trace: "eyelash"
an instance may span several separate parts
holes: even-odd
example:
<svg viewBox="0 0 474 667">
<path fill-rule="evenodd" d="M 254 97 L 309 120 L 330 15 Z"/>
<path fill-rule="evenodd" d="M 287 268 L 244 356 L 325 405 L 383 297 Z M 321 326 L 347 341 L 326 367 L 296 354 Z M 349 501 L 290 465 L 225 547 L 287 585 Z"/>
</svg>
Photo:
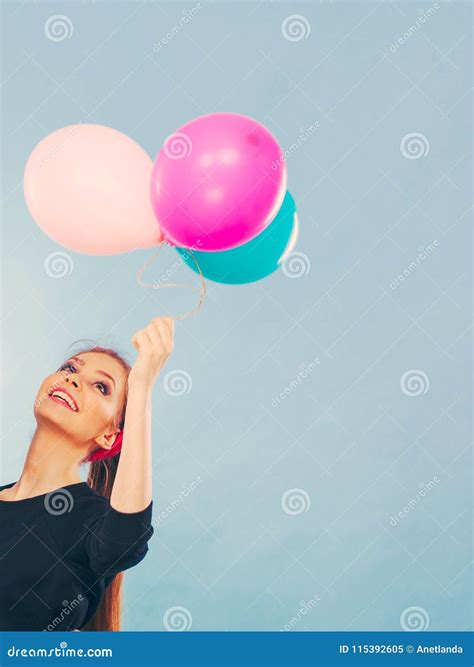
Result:
<svg viewBox="0 0 474 667">
<path fill-rule="evenodd" d="M 102 382 L 97 382 L 96 385 L 98 385 L 102 386 L 103 390 L 103 391 L 100 390 L 103 395 L 108 395 L 110 392 L 109 388 L 107 384 Z M 73 372 L 76 372 L 76 368 L 72 363 L 68 362 L 64 364 L 57 370 L 60 371 L 67 369 L 65 368 L 69 368 L 73 369 Z"/>
</svg>

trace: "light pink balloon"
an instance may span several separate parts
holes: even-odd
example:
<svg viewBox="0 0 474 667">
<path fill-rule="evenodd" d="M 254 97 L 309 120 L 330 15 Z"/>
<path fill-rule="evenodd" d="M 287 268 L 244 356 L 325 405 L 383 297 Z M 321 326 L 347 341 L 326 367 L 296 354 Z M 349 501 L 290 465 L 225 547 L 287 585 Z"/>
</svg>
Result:
<svg viewBox="0 0 474 667">
<path fill-rule="evenodd" d="M 112 128 L 95 124 L 78 124 L 65 127 L 50 134 L 35 147 L 27 162 L 24 175 L 24 193 L 31 215 L 46 234 L 60 244 L 75 251 L 93 255 L 113 255 L 158 244 L 163 238 L 154 214 L 149 197 L 149 185 L 153 162 L 145 151 L 128 136 Z"/>
<path fill-rule="evenodd" d="M 215 113 L 199 117 L 184 125 L 166 139 L 156 159 L 151 180 L 151 196 L 153 207 L 165 239 L 169 244 L 207 251 L 218 251 L 230 249 L 245 243 L 261 233 L 275 217 L 282 204 L 287 189 L 287 171 L 283 153 L 273 135 L 263 126 L 251 118 L 236 113 Z"/>
</svg>

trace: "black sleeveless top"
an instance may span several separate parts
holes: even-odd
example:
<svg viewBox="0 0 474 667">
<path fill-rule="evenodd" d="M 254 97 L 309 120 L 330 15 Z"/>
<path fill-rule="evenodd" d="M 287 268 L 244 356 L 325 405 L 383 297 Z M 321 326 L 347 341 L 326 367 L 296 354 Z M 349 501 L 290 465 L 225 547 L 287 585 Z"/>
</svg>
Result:
<svg viewBox="0 0 474 667">
<path fill-rule="evenodd" d="M 148 550 L 148 542 L 154 531 L 151 522 L 153 500 L 144 510 L 133 513 L 122 513 L 113 508 L 107 499 L 97 493 L 85 482 L 78 482 L 38 496 L 14 501 L 0 500 L 0 631 L 66 631 L 80 629 L 90 620 L 98 606 L 105 589 L 117 573 L 132 567 L 144 558 Z M 0 487 L 0 491 L 13 486 L 13 482 Z"/>
</svg>

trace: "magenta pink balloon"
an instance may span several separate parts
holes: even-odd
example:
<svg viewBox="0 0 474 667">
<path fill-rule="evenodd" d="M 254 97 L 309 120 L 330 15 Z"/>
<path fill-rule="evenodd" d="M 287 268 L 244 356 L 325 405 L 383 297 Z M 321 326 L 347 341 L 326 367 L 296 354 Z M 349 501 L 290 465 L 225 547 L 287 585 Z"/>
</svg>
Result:
<svg viewBox="0 0 474 667">
<path fill-rule="evenodd" d="M 154 210 L 166 241 L 172 245 L 208 251 L 222 251 L 242 245 L 262 232 L 275 217 L 282 204 L 287 189 L 287 172 L 283 153 L 273 135 L 263 126 L 249 117 L 233 113 L 215 113 L 195 118 L 167 138 L 155 161 L 151 182 L 151 197 Z"/>
<path fill-rule="evenodd" d="M 78 124 L 62 128 L 50 134 L 35 147 L 27 162 L 24 175 L 24 194 L 31 215 L 44 232 L 57 243 L 78 252 L 94 255 L 112 255 L 156 245 L 163 239 L 152 208 L 149 196 L 149 185 L 153 163 L 145 151 L 128 136 L 112 128 L 95 124 Z"/>
</svg>

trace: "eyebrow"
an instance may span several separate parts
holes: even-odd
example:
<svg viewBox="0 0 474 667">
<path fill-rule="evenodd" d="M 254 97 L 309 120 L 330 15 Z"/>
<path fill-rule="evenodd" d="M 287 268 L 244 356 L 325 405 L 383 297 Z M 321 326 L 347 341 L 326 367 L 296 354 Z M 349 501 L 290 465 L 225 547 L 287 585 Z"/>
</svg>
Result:
<svg viewBox="0 0 474 667">
<path fill-rule="evenodd" d="M 114 378 L 109 374 L 106 372 L 102 370 L 97 370 L 96 372 L 108 378 L 113 382 L 115 388 L 116 384 Z M 86 364 L 84 360 L 79 358 L 80 357 L 71 357 L 71 360 L 75 360 L 78 364 L 82 365 Z"/>
</svg>

